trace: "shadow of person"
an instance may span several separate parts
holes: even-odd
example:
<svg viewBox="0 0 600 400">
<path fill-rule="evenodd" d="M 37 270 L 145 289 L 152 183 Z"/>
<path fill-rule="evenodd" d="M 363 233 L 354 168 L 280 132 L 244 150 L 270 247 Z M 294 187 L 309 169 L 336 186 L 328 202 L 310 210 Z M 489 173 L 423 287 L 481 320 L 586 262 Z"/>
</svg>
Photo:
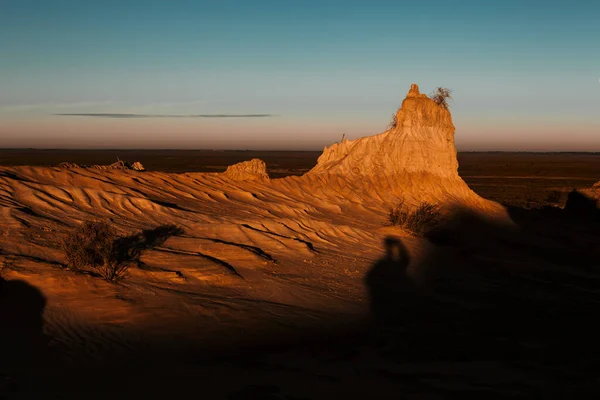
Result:
<svg viewBox="0 0 600 400">
<path fill-rule="evenodd" d="M 388 341 L 396 334 L 392 333 L 409 325 L 414 321 L 414 310 L 416 295 L 414 282 L 407 273 L 407 269 L 410 263 L 410 254 L 400 239 L 392 237 L 384 238 L 385 256 L 378 261 L 374 265 L 365 276 L 365 284 L 367 288 L 370 300 L 370 309 L 375 337 L 381 340 Z"/>
<path fill-rule="evenodd" d="M 18 370 L 25 370 L 37 367 L 45 354 L 46 344 L 46 338 L 43 333 L 43 314 L 46 304 L 46 299 L 40 290 L 22 280 L 6 280 L 0 277 L 0 375 L 9 374 Z"/>
</svg>

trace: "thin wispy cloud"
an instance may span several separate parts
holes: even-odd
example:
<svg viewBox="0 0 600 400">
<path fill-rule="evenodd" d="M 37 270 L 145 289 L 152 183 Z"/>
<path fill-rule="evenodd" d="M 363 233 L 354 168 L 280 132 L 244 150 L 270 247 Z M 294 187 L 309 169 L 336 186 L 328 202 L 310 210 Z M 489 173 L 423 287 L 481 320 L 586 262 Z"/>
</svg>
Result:
<svg viewBox="0 0 600 400">
<path fill-rule="evenodd" d="M 122 113 L 55 113 L 54 116 L 81 117 L 115 118 L 119 119 L 136 118 L 261 118 L 274 117 L 274 114 L 193 114 L 189 115 L 171 114 L 144 114 Z"/>
</svg>

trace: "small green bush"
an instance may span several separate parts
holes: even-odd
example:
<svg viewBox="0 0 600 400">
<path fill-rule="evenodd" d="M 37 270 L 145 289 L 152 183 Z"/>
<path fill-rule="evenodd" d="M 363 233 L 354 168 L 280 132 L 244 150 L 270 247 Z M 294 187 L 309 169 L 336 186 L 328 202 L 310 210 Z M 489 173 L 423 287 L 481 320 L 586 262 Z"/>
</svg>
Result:
<svg viewBox="0 0 600 400">
<path fill-rule="evenodd" d="M 405 205 L 404 200 L 399 200 L 394 207 L 389 208 L 388 221 L 391 225 L 399 226 L 407 230 L 416 236 L 423 237 L 434 231 L 438 226 L 441 219 L 440 206 L 430 203 L 424 202 L 414 209 L 412 209 Z"/>
<path fill-rule="evenodd" d="M 94 221 L 88 220 L 68 234 L 62 243 L 62 248 L 65 253 L 68 267 L 72 270 L 77 271 L 85 271 L 89 268 L 91 272 L 97 274 L 107 281 L 114 282 L 124 277 L 130 265 L 129 260 L 124 260 L 119 257 L 117 246 L 120 237 L 116 231 L 109 223 L 102 221 Z"/>
</svg>

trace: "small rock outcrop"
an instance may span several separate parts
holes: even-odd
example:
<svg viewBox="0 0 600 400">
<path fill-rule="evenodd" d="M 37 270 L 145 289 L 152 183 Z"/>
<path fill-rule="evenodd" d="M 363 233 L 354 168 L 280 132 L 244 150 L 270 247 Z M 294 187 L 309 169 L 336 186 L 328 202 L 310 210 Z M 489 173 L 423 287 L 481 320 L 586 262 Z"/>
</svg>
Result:
<svg viewBox="0 0 600 400">
<path fill-rule="evenodd" d="M 137 161 L 132 164 L 131 165 L 131 169 L 138 171 L 145 171 L 145 169 L 143 165 L 138 161 Z"/>
<path fill-rule="evenodd" d="M 269 177 L 266 171 L 266 166 L 265 162 L 259 159 L 251 159 L 253 160 L 241 162 L 230 166 L 228 166 L 224 174 L 227 178 L 238 181 L 247 180 L 269 180 Z"/>
</svg>

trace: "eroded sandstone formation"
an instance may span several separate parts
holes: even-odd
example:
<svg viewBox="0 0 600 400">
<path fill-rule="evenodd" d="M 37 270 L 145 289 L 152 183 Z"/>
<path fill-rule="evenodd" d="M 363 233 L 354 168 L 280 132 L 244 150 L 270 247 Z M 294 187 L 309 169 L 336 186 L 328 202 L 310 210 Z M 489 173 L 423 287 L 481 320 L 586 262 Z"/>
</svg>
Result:
<svg viewBox="0 0 600 400">
<path fill-rule="evenodd" d="M 259 159 L 254 159 L 242 162 L 229 166 L 223 174 L 230 179 L 239 181 L 248 180 L 269 180 L 269 177 L 266 171 L 266 166 L 265 162 Z"/>
<path fill-rule="evenodd" d="M 318 161 L 317 166 L 311 170 L 310 174 L 323 173 L 349 175 L 390 175 L 414 172 L 424 172 L 447 177 L 458 177 L 458 165 L 454 140 L 455 129 L 450 112 L 437 104 L 425 95 L 420 93 L 417 85 L 413 84 L 397 113 L 397 125 L 384 133 L 351 141 L 345 140 L 325 149 Z"/>
<path fill-rule="evenodd" d="M 342 177 L 350 184 L 370 190 L 382 197 L 400 197 L 417 202 L 425 201 L 442 202 L 449 197 L 476 200 L 480 197 L 472 192 L 458 174 L 458 165 L 454 140 L 455 129 L 450 111 L 419 92 L 418 86 L 414 83 L 396 114 L 397 125 L 382 133 L 353 140 L 344 140 L 325 149 L 316 166 L 306 175 L 335 181 Z"/>
</svg>

